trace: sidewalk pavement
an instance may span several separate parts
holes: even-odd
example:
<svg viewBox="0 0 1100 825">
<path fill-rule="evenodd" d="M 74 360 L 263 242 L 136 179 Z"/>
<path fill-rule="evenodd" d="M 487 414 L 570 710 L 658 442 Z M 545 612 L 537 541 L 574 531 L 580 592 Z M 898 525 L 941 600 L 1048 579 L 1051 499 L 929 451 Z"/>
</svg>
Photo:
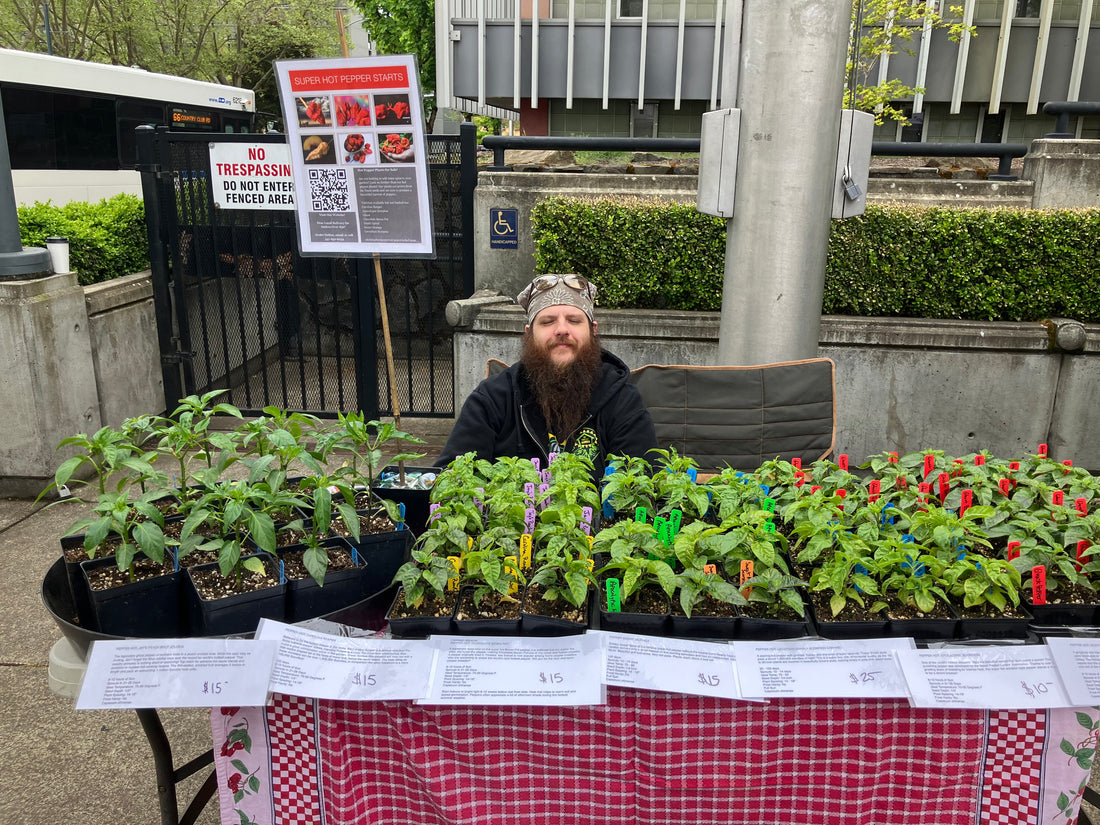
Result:
<svg viewBox="0 0 1100 825">
<path fill-rule="evenodd" d="M 41 584 L 46 572 L 59 556 L 59 538 L 85 508 L 76 502 L 47 506 L 26 500 L 0 499 L 0 764 L 5 768 L 0 784 L 0 823 L 41 825 L 157 825 L 161 822 L 150 746 L 133 711 L 76 711 L 71 700 L 56 697 L 48 688 L 47 668 L 49 649 L 61 635 L 41 600 Z M 212 747 L 208 710 L 200 709 L 161 710 L 161 715 L 177 767 Z M 181 814 L 210 771 L 206 768 L 177 786 Z M 216 825 L 219 821 L 215 798 L 197 819 L 198 825 Z M 1090 785 L 1100 791 L 1100 764 L 1094 769 Z M 1094 822 L 1100 822 L 1096 810 L 1087 810 Z"/>
</svg>

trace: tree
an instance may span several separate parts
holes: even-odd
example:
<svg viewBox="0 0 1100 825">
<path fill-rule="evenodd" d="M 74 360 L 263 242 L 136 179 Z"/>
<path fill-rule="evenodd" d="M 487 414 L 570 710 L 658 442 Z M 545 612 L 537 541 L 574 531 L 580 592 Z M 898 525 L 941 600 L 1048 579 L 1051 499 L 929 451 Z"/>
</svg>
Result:
<svg viewBox="0 0 1100 825">
<path fill-rule="evenodd" d="M 976 36 L 976 27 L 964 27 L 961 21 L 962 7 L 949 6 L 947 18 L 940 13 L 943 0 L 854 0 L 852 12 L 852 31 L 860 34 L 850 40 L 847 63 L 848 77 L 855 77 L 855 109 L 874 113 L 876 125 L 888 120 L 907 121 L 905 113 L 893 104 L 925 89 L 906 85 L 896 78 L 888 78 L 881 84 L 869 85 L 870 75 L 884 55 L 894 55 L 903 50 L 910 55 L 914 52 L 908 45 L 927 22 L 931 29 L 945 29 L 952 40 L 957 41 L 963 36 Z M 844 107 L 852 106 L 850 86 L 845 86 Z"/>
<path fill-rule="evenodd" d="M 119 65 L 135 66 L 157 72 L 255 89 L 260 110 L 278 111 L 271 61 L 280 58 L 319 57 L 338 55 L 338 32 L 332 0 L 284 0 L 278 4 L 256 3 L 244 0 L 48 0 L 49 22 L 54 55 Z M 23 50 L 47 52 L 42 0 L 5 0 L 0 5 L 0 45 Z"/>
<path fill-rule="evenodd" d="M 434 0 L 351 0 L 352 4 L 363 14 L 363 27 L 382 54 L 414 54 L 418 64 L 426 111 L 427 132 L 432 130 L 436 109 L 434 100 L 436 63 L 435 44 L 435 21 Z"/>
</svg>

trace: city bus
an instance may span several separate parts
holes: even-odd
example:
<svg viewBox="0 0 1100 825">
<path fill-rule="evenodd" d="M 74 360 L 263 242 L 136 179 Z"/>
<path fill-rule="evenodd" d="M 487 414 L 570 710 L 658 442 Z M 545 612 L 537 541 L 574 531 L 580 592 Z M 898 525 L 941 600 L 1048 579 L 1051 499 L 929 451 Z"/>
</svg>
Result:
<svg viewBox="0 0 1100 825">
<path fill-rule="evenodd" d="M 174 130 L 239 133 L 253 131 L 255 113 L 254 96 L 251 90 L 149 72 L 139 69 L 69 59 L 0 48 L 0 93 L 17 204 L 49 200 L 57 206 L 72 201 L 94 201 L 123 192 L 141 194 L 139 174 L 136 170 L 136 127 L 143 124 L 165 125 Z"/>
</svg>

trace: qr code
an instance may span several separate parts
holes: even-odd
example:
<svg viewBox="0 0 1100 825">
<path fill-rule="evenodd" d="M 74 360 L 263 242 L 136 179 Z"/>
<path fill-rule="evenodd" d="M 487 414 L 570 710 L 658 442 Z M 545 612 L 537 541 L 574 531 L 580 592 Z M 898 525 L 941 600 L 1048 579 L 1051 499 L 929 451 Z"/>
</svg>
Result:
<svg viewBox="0 0 1100 825">
<path fill-rule="evenodd" d="M 309 176 L 310 196 L 312 203 L 312 212 L 345 212 L 351 210 L 346 169 L 309 169 Z"/>
</svg>

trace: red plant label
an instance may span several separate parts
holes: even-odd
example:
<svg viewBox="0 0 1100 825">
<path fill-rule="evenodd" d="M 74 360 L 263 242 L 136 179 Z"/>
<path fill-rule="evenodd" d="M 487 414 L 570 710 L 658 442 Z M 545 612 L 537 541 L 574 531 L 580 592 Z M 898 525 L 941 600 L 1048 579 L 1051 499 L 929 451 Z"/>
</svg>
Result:
<svg viewBox="0 0 1100 825">
<path fill-rule="evenodd" d="M 881 488 L 881 481 L 878 479 L 872 479 L 868 485 L 868 499 L 870 503 L 876 502 L 880 496 Z"/>
<path fill-rule="evenodd" d="M 1009 467 L 1010 471 L 1019 471 L 1020 467 L 1020 461 L 1013 461 L 1015 462 L 1010 462 Z"/>
<path fill-rule="evenodd" d="M 1091 542 L 1086 539 L 1078 541 L 1076 548 L 1076 558 L 1077 562 L 1076 566 L 1076 570 L 1080 572 L 1082 565 L 1086 563 L 1090 554 L 1087 552 L 1091 546 Z"/>
<path fill-rule="evenodd" d="M 961 492 L 960 516 L 965 514 L 965 512 L 973 505 L 973 490 L 967 489 Z"/>
<path fill-rule="evenodd" d="M 846 471 L 849 469 L 849 456 L 846 454 L 842 454 L 838 456 L 838 465 L 839 469 Z"/>
<path fill-rule="evenodd" d="M 1052 492 L 1052 505 L 1057 506 L 1062 506 L 1064 503 L 1064 492 L 1061 490 L 1056 490 Z"/>
<path fill-rule="evenodd" d="M 799 457 L 792 458 L 790 464 L 798 470 L 801 470 L 802 466 L 802 459 Z"/>
<path fill-rule="evenodd" d="M 821 490 L 821 486 L 815 485 L 811 487 L 811 494 L 817 493 L 817 492 Z"/>
<path fill-rule="evenodd" d="M 1019 557 L 1021 554 L 1020 547 L 1022 542 L 1016 541 L 1012 541 L 1008 543 L 1007 548 L 1006 557 L 1009 562 Z"/>
<path fill-rule="evenodd" d="M 1046 457 L 1048 454 L 1048 444 L 1044 443 L 1040 443 L 1038 450 L 1038 455 L 1041 457 Z"/>
<path fill-rule="evenodd" d="M 898 463 L 899 459 L 897 451 L 892 451 L 887 454 L 888 458 L 888 463 Z"/>
<path fill-rule="evenodd" d="M 1011 482 L 1008 478 L 1003 478 L 999 480 L 998 485 L 1000 490 L 1005 496 L 1009 496 L 1011 492 Z"/>
<path fill-rule="evenodd" d="M 974 462 L 975 466 L 984 466 L 986 463 L 986 458 L 983 454 L 979 454 L 975 456 Z"/>
<path fill-rule="evenodd" d="M 941 472 L 938 477 L 939 493 L 939 497 L 942 504 L 945 500 L 950 489 L 950 478 L 949 474 L 945 472 Z"/>
<path fill-rule="evenodd" d="M 1082 497 L 1075 499 L 1075 510 L 1082 516 L 1087 515 L 1088 511 L 1088 503 L 1086 499 Z"/>
<path fill-rule="evenodd" d="M 1044 566 L 1039 565 L 1034 567 L 1032 571 L 1032 603 L 1036 605 L 1046 605 L 1046 572 Z"/>
</svg>

